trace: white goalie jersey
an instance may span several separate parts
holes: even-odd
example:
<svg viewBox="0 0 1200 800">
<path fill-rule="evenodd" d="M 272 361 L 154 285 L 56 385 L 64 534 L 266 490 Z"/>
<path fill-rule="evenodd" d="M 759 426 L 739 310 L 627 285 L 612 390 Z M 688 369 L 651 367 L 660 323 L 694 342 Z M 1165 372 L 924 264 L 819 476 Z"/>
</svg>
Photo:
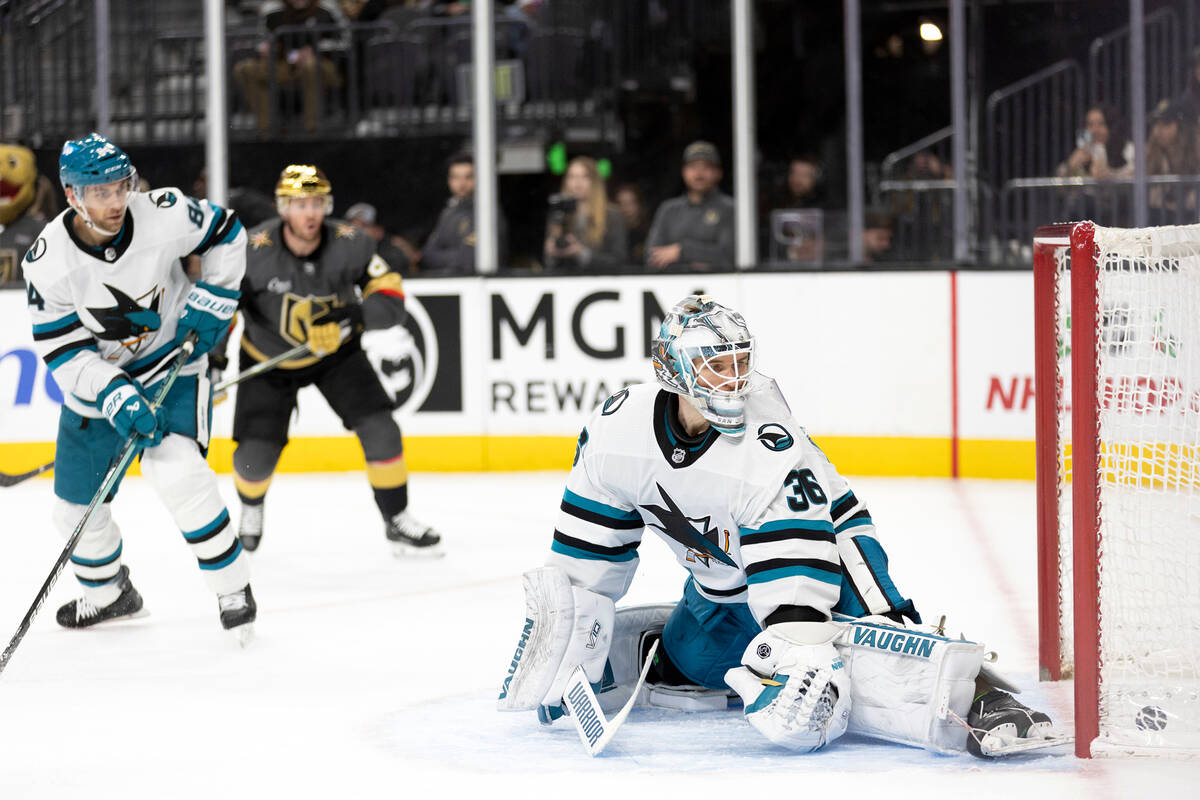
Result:
<svg viewBox="0 0 1200 800">
<path fill-rule="evenodd" d="M 176 322 L 183 312 L 191 284 L 181 259 L 193 254 L 202 257 L 202 282 L 237 291 L 245 269 L 245 234 L 236 214 L 206 201 L 193 199 L 174 187 L 130 194 L 125 221 L 116 238 L 104 247 L 92 247 L 77 236 L 72 225 L 76 212 L 69 208 L 47 224 L 23 259 L 35 346 L 63 391 L 65 404 L 78 414 L 93 418 L 101 416 L 94 404 L 99 391 L 122 372 L 146 386 L 164 371 L 175 351 Z M 206 363 L 202 359 L 184 369 L 184 375 L 199 372 Z"/>
<path fill-rule="evenodd" d="M 677 420 L 679 397 L 648 383 L 619 391 L 596 410 L 581 433 L 557 521 L 548 564 L 564 568 L 572 582 L 617 600 L 627 592 L 638 563 L 638 550 L 645 528 L 657 532 L 692 576 L 698 591 L 717 603 L 747 603 L 759 623 L 829 620 L 832 609 L 853 616 L 901 611 L 915 617 L 911 604 L 898 594 L 887 573 L 887 563 L 865 506 L 792 416 L 772 380 L 765 388 L 746 396 L 746 436 L 734 439 L 710 429 L 697 438 L 687 438 Z"/>
</svg>

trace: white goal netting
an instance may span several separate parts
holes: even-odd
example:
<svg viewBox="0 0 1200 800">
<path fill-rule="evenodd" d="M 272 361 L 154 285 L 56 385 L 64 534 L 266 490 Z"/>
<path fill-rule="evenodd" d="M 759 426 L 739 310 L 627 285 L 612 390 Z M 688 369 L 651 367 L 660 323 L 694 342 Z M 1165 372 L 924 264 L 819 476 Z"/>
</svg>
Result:
<svg viewBox="0 0 1200 800">
<path fill-rule="evenodd" d="M 1072 593 L 1090 589 L 1072 585 L 1072 518 L 1097 524 L 1086 529 L 1098 541 L 1099 655 L 1099 735 L 1092 752 L 1200 754 L 1200 226 L 1135 230 L 1096 228 L 1096 396 L 1093 402 L 1097 428 L 1098 502 L 1094 514 L 1071 508 L 1072 453 L 1071 362 L 1084 357 L 1070 349 L 1070 273 L 1067 248 L 1061 248 L 1056 282 L 1059 377 L 1057 389 L 1059 453 L 1060 626 L 1064 673 L 1075 668 Z"/>
</svg>

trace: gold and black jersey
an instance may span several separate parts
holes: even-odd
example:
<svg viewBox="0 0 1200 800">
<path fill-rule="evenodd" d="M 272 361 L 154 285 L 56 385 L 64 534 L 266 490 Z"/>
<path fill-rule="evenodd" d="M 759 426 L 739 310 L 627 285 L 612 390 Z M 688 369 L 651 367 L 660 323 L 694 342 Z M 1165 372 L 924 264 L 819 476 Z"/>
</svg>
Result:
<svg viewBox="0 0 1200 800">
<path fill-rule="evenodd" d="M 402 310 L 403 300 L 400 277 L 376 253 L 374 240 L 356 227 L 342 220 L 326 219 L 322 227 L 320 244 L 314 252 L 303 258 L 292 253 L 283 241 L 282 220 L 277 218 L 261 224 L 248 233 L 247 266 L 242 288 L 241 310 L 245 324 L 242 342 L 244 349 L 258 361 L 273 357 L 306 342 L 311 326 L 346 319 L 348 307 L 377 294 Z M 284 363 L 284 368 L 298 368 L 317 361 L 314 355 Z"/>
</svg>

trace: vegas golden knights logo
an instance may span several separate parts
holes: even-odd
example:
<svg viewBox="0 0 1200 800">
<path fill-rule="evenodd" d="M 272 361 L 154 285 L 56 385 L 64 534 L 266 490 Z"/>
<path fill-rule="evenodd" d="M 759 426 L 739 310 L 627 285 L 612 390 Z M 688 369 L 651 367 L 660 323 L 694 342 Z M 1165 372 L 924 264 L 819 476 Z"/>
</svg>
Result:
<svg viewBox="0 0 1200 800">
<path fill-rule="evenodd" d="M 304 344 L 308 339 L 310 328 L 314 325 L 332 321 L 328 319 L 335 308 L 342 306 L 336 295 L 318 297 L 308 296 L 302 297 L 288 291 L 283 295 L 280 316 L 280 334 L 283 339 L 294 345 Z"/>
</svg>

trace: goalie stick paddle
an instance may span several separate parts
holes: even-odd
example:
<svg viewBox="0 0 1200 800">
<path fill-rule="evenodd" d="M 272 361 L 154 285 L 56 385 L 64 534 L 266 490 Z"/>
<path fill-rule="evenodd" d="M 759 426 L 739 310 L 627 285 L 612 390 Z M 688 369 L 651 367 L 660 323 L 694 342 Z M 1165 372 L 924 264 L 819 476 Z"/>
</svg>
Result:
<svg viewBox="0 0 1200 800">
<path fill-rule="evenodd" d="M 589 756 L 594 757 L 604 749 L 624 722 L 635 704 L 657 650 L 660 641 L 656 640 L 650 649 L 632 694 L 623 707 L 611 721 L 606 719 L 582 667 L 576 667 L 567 683 L 563 701 Z"/>
<path fill-rule="evenodd" d="M 26 613 L 11 641 L 0 656 L 0 675 L 5 668 L 43 606 L 75 547 L 78 543 L 89 520 L 102 500 L 108 495 L 119 478 L 125 471 L 137 450 L 136 443 L 139 435 L 133 433 L 125 440 L 116 461 L 106 474 L 99 489 L 93 497 L 30 608 Z M 160 407 L 194 349 L 196 335 L 191 332 L 182 344 L 151 403 L 152 410 L 156 410 Z"/>
<path fill-rule="evenodd" d="M 9 487 L 20 483 L 24 481 L 42 474 L 50 470 L 54 467 L 54 462 L 51 461 L 36 468 L 22 473 L 12 474 L 0 472 L 0 487 Z"/>
</svg>

